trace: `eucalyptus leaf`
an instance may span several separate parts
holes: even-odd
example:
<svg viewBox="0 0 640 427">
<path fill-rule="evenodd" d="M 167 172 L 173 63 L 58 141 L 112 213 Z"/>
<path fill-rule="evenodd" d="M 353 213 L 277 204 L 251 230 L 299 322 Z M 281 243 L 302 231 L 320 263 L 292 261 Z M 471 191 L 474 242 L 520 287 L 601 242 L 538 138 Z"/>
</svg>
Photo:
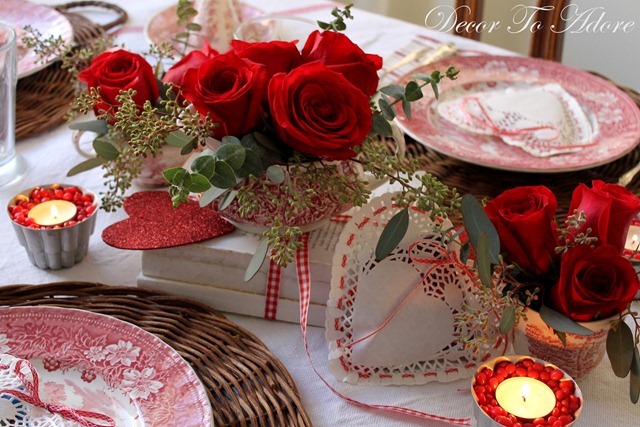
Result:
<svg viewBox="0 0 640 427">
<path fill-rule="evenodd" d="M 232 144 L 237 145 L 241 144 L 241 141 L 237 137 L 229 135 L 225 136 L 221 139 L 222 146 L 223 145 L 228 144 Z"/>
<path fill-rule="evenodd" d="M 190 136 L 180 130 L 176 130 L 168 134 L 165 140 L 168 145 L 176 147 L 183 147 L 189 144 L 193 145 L 197 138 L 197 137 Z"/>
<path fill-rule="evenodd" d="M 189 37 L 189 33 L 187 32 L 180 32 L 174 35 L 174 39 L 179 41 L 179 39 L 183 39 Z"/>
<path fill-rule="evenodd" d="M 227 191 L 227 189 L 221 189 L 214 186 L 211 186 L 209 189 L 202 193 L 200 197 L 199 203 L 200 207 L 204 207 L 210 204 L 219 197 Z"/>
<path fill-rule="evenodd" d="M 606 350 L 615 375 L 621 378 L 625 378 L 630 371 L 635 349 L 633 334 L 630 328 L 624 321 L 620 321 L 617 328 L 611 328 L 608 333 L 606 343 Z"/>
<path fill-rule="evenodd" d="M 640 396 L 640 355 L 637 348 L 635 348 L 634 355 L 631 367 L 630 384 L 630 398 L 631 402 L 635 404 L 638 403 Z"/>
<path fill-rule="evenodd" d="M 189 190 L 194 193 L 200 193 L 205 191 L 211 188 L 211 184 L 207 178 L 203 175 L 196 173 L 190 174 L 191 184 Z"/>
<path fill-rule="evenodd" d="M 255 177 L 261 177 L 263 170 L 263 166 L 262 161 L 259 155 L 252 149 L 246 149 L 245 155 L 245 159 L 244 163 L 240 169 L 236 170 L 237 177 L 242 178 L 246 178 L 252 175 Z"/>
<path fill-rule="evenodd" d="M 539 313 L 542 319 L 549 327 L 562 332 L 585 336 L 594 335 L 593 331 L 579 324 L 560 313 L 544 305 L 540 307 Z"/>
<path fill-rule="evenodd" d="M 107 141 L 103 139 L 96 138 L 93 143 L 93 147 L 97 155 L 102 158 L 106 160 L 114 160 L 118 158 L 120 154 L 118 150 L 112 143 Z"/>
<path fill-rule="evenodd" d="M 246 149 L 239 144 L 240 141 L 238 140 L 238 144 L 233 143 L 229 144 L 224 144 L 217 150 L 216 154 L 218 159 L 224 161 L 234 170 L 240 169 L 244 163 L 246 156 Z"/>
<path fill-rule="evenodd" d="M 201 30 L 202 29 L 201 25 L 200 25 L 196 23 L 190 23 L 186 25 L 186 29 L 190 31 L 197 32 Z"/>
<path fill-rule="evenodd" d="M 379 99 L 378 104 L 381 113 L 384 118 L 389 121 L 394 119 L 396 115 L 395 111 L 386 97 L 385 98 L 384 96 Z"/>
<path fill-rule="evenodd" d="M 412 109 L 411 102 L 407 100 L 403 100 L 402 103 L 403 112 L 404 112 L 407 118 L 407 119 L 411 120 L 412 114 Z"/>
<path fill-rule="evenodd" d="M 515 324 L 516 316 L 515 306 L 508 306 L 504 311 L 501 318 L 500 322 L 499 329 L 502 334 L 505 334 L 511 331 Z"/>
<path fill-rule="evenodd" d="M 383 260 L 397 247 L 404 237 L 407 231 L 409 223 L 409 215 L 408 208 L 404 208 L 394 215 L 389 221 L 382 232 L 376 247 L 375 255 L 377 260 Z"/>
<path fill-rule="evenodd" d="M 264 262 L 267 256 L 269 247 L 269 240 L 267 237 L 263 237 L 258 246 L 245 272 L 244 279 L 245 282 L 251 280 L 259 270 Z"/>
<path fill-rule="evenodd" d="M 392 136 L 393 132 L 392 128 L 389 122 L 380 114 L 373 114 L 372 117 L 373 121 L 372 128 L 372 132 L 379 135 L 384 136 Z"/>
<path fill-rule="evenodd" d="M 405 90 L 405 94 L 404 98 L 410 102 L 418 100 L 422 98 L 423 94 L 419 84 L 415 81 L 412 80 L 407 83 Z"/>
<path fill-rule="evenodd" d="M 432 78 L 430 74 L 422 73 L 415 73 L 417 74 L 412 74 L 412 76 L 411 77 L 415 79 L 425 81 L 423 82 L 430 83 L 432 80 Z"/>
<path fill-rule="evenodd" d="M 269 180 L 275 184 L 281 184 L 285 179 L 285 173 L 283 169 L 278 165 L 271 165 L 266 171 L 266 175 Z"/>
<path fill-rule="evenodd" d="M 553 333 L 560 339 L 563 345 L 563 347 L 566 347 L 567 344 L 566 339 L 566 333 L 564 332 L 553 329 Z"/>
<path fill-rule="evenodd" d="M 199 156 L 192 162 L 191 166 L 191 170 L 195 173 L 203 175 L 206 179 L 210 179 L 213 175 L 215 170 L 215 159 L 210 156 Z"/>
<path fill-rule="evenodd" d="M 190 144 L 186 144 L 188 145 L 183 146 L 179 153 L 182 155 L 186 155 L 190 153 L 194 150 L 194 146 Z"/>
<path fill-rule="evenodd" d="M 461 206 L 461 210 L 463 217 L 464 226 L 467 231 L 471 245 L 476 248 L 478 247 L 478 241 L 481 233 L 483 232 L 487 235 L 490 258 L 492 264 L 499 264 L 500 242 L 496 228 L 489 219 L 480 203 L 471 194 L 467 194 L 462 197 Z"/>
<path fill-rule="evenodd" d="M 219 210 L 223 210 L 227 208 L 234 200 L 236 198 L 237 192 L 236 190 L 231 190 L 222 196 L 220 201 L 218 207 Z"/>
<path fill-rule="evenodd" d="M 436 100 L 439 99 L 439 88 L 437 82 L 432 80 L 430 84 L 431 84 L 431 87 L 434 93 L 435 98 Z"/>
<path fill-rule="evenodd" d="M 389 85 L 380 89 L 380 92 L 384 94 L 392 97 L 396 99 L 404 99 L 405 95 L 405 89 L 403 86 L 399 85 Z"/>
<path fill-rule="evenodd" d="M 283 154 L 282 148 L 275 142 L 266 135 L 262 133 L 258 132 L 253 132 L 253 136 L 256 142 L 268 150 L 281 154 Z"/>
<path fill-rule="evenodd" d="M 86 171 L 100 166 L 106 162 L 106 160 L 97 156 L 96 158 L 92 158 L 84 161 L 75 166 L 68 171 L 67 176 L 69 177 Z"/>
<path fill-rule="evenodd" d="M 214 173 L 210 180 L 212 185 L 219 188 L 227 189 L 235 186 L 237 182 L 235 173 L 233 169 L 229 164 L 224 161 L 219 160 L 215 162 L 215 168 Z"/>
<path fill-rule="evenodd" d="M 191 182 L 186 182 L 186 178 L 190 175 L 188 171 L 180 167 L 176 167 L 163 171 L 163 175 L 167 181 L 174 185 L 179 187 L 182 186 L 187 186 Z"/>
<path fill-rule="evenodd" d="M 488 238 L 486 233 L 482 232 L 478 240 L 478 245 L 476 249 L 477 253 L 477 257 L 476 262 L 477 264 L 478 274 L 482 282 L 485 287 L 490 288 L 493 286 L 492 275 L 491 258 L 490 258 Z"/>
<path fill-rule="evenodd" d="M 466 242 L 461 246 L 460 253 L 460 260 L 464 265 L 467 262 L 470 250 L 470 246 L 468 242 Z"/>
<path fill-rule="evenodd" d="M 103 120 L 90 120 L 92 121 L 79 122 L 69 125 L 69 128 L 73 130 L 79 130 L 93 132 L 97 134 L 106 134 L 108 131 L 107 121 Z"/>
</svg>

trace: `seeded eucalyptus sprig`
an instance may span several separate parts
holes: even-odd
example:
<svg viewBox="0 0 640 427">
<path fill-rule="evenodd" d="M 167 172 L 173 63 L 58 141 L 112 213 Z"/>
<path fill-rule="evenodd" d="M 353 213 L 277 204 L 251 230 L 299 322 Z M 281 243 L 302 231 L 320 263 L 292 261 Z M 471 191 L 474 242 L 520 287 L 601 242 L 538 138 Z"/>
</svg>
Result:
<svg viewBox="0 0 640 427">
<path fill-rule="evenodd" d="M 347 26 L 345 20 L 346 19 L 353 19 L 353 17 L 350 10 L 353 5 L 352 3 L 345 6 L 344 9 L 336 8 L 332 9 L 331 15 L 335 17 L 334 21 L 329 22 L 317 21 L 318 26 L 323 30 L 329 30 L 339 32 L 345 30 Z"/>
<path fill-rule="evenodd" d="M 181 56 L 185 55 L 190 47 L 194 47 L 189 44 L 189 39 L 194 35 L 201 31 L 202 27 L 198 24 L 190 21 L 198 14 L 197 10 L 193 8 L 193 2 L 190 0 L 178 0 L 178 4 L 176 13 L 178 18 L 177 22 L 179 28 L 183 28 L 185 30 L 173 36 L 172 40 L 176 41 L 181 47 L 178 52 Z"/>
</svg>

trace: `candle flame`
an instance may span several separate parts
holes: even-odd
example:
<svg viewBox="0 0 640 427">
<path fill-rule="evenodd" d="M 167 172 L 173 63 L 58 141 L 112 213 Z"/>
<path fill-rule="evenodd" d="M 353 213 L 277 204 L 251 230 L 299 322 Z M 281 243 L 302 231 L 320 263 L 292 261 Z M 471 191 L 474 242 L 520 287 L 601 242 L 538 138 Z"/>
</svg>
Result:
<svg viewBox="0 0 640 427">
<path fill-rule="evenodd" d="M 59 216 L 59 212 L 58 208 L 54 205 L 52 205 L 50 210 L 51 218 L 52 216 L 55 220 Z"/>
</svg>

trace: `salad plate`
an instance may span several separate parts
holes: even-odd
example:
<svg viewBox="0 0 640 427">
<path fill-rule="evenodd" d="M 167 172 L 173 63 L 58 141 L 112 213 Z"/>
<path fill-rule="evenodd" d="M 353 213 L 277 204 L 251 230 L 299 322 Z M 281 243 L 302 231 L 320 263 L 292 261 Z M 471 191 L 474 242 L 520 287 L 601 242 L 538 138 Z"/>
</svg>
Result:
<svg viewBox="0 0 640 427">
<path fill-rule="evenodd" d="M 399 79 L 399 84 L 405 84 L 414 75 L 420 73 L 430 74 L 434 70 L 444 71 L 450 64 L 461 71 L 455 81 L 443 80 L 438 101 L 432 92 L 424 90 L 425 96 L 412 104 L 411 121 L 402 111 L 398 115 L 398 125 L 409 135 L 421 143 L 443 154 L 474 164 L 491 168 L 514 171 L 543 173 L 577 171 L 609 163 L 632 151 L 640 141 L 640 111 L 632 99 L 610 82 L 586 72 L 568 67 L 560 63 L 527 57 L 483 55 L 447 58 L 416 69 Z M 564 146 L 554 150 L 527 150 L 515 145 L 527 143 L 522 135 L 548 128 L 562 134 Z M 535 121 L 522 117 L 522 111 L 535 110 L 535 104 L 552 97 L 556 93 L 553 107 L 557 109 L 562 127 L 558 130 L 544 123 L 536 126 Z M 456 112 L 456 102 L 486 100 L 501 99 L 502 117 L 494 111 L 487 113 L 484 107 L 470 120 L 466 111 L 459 114 L 458 120 L 452 117 Z M 530 97 L 509 112 L 509 102 L 518 92 Z M 498 119 L 511 119 L 511 123 L 525 123 L 521 129 L 499 128 Z M 536 112 L 543 115 L 549 112 L 543 107 Z"/>
<path fill-rule="evenodd" d="M 26 77 L 46 67 L 57 58 L 53 55 L 41 60 L 35 52 L 23 44 L 22 40 L 25 35 L 24 26 L 30 26 L 36 30 L 42 35 L 42 39 L 55 38 L 60 37 L 67 45 L 73 42 L 73 29 L 71 23 L 64 15 L 53 8 L 21 0 L 1 0 L 0 5 L 0 21 L 10 25 L 15 29 L 18 58 L 18 68 L 17 72 L 18 78 Z"/>
<path fill-rule="evenodd" d="M 60 404 L 78 410 L 95 412 L 112 418 L 118 427 L 200 427 L 212 425 L 211 407 L 205 390 L 194 371 L 178 353 L 157 337 L 131 324 L 112 317 L 82 310 L 43 306 L 6 308 L 0 309 L 0 352 L 28 360 L 39 374 L 41 396 L 46 398 L 48 403 Z M 3 414 L 13 411 L 27 418 L 33 409 L 35 416 L 41 416 L 41 410 L 17 399 L 6 399 L 3 394 L 2 404 Z"/>
</svg>

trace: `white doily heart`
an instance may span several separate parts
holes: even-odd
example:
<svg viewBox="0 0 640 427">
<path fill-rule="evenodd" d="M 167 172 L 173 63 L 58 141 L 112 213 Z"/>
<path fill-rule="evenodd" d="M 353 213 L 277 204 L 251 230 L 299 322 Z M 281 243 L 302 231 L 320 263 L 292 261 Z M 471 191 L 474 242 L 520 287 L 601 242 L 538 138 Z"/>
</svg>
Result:
<svg viewBox="0 0 640 427">
<path fill-rule="evenodd" d="M 439 115 L 459 127 L 473 133 L 495 136 L 502 139 L 504 143 L 518 147 L 537 158 L 576 152 L 596 144 L 591 123 L 577 100 L 557 84 L 550 84 L 533 86 L 526 84 L 505 84 L 501 82 L 491 82 L 467 87 L 463 86 L 443 93 L 437 107 Z"/>
<path fill-rule="evenodd" d="M 485 344 L 477 354 L 466 350 L 455 337 L 462 332 L 456 329 L 454 317 L 465 305 L 474 306 L 472 291 L 475 285 L 456 260 L 457 246 L 450 242 L 445 250 L 440 230 L 452 229 L 451 221 L 438 218 L 432 221 L 428 214 L 410 207 L 410 225 L 402 242 L 385 260 L 375 260 L 375 247 L 385 225 L 400 210 L 392 201 L 392 194 L 387 194 L 372 200 L 353 215 L 340 236 L 333 262 L 331 291 L 327 307 L 326 334 L 330 349 L 329 368 L 340 381 L 361 384 L 422 384 L 432 381 L 446 382 L 471 376 L 484 359 L 504 354 L 507 344 L 497 333 L 498 320 L 488 322 L 495 329 L 494 340 Z"/>
</svg>

